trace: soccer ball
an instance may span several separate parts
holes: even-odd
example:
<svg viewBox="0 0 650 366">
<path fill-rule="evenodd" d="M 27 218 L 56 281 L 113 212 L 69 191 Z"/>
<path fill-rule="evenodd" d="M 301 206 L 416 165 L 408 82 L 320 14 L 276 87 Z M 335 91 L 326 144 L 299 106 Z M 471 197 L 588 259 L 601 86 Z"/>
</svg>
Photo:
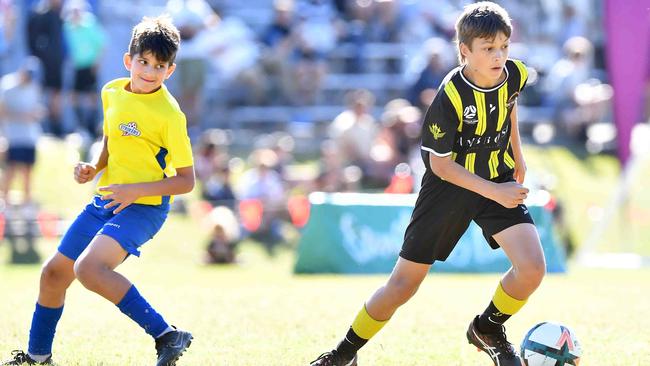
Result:
<svg viewBox="0 0 650 366">
<path fill-rule="evenodd" d="M 569 365 L 578 366 L 582 352 L 582 348 L 573 331 L 566 326 L 557 323 L 549 322 L 543 322 L 536 325 L 530 329 L 524 338 L 521 345 L 521 355 L 526 366 L 562 366 Z"/>
</svg>

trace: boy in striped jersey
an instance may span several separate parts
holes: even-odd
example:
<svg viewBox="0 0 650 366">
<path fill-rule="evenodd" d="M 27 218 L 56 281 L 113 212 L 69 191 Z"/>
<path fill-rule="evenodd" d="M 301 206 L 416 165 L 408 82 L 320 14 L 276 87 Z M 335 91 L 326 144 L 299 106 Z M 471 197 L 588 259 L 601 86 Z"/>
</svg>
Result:
<svg viewBox="0 0 650 366">
<path fill-rule="evenodd" d="M 479 2 L 466 7 L 456 23 L 456 30 L 460 65 L 447 75 L 425 117 L 422 133 L 422 157 L 427 168 L 409 226 L 406 230 L 402 250 L 389 280 L 363 306 L 345 337 L 335 349 L 320 356 L 311 366 L 352 366 L 357 364 L 357 351 L 384 326 L 398 308 L 413 296 L 434 262 L 446 259 L 473 219 L 480 226 L 489 245 L 495 249 L 501 247 L 512 262 L 512 268 L 503 276 L 487 308 L 473 319 L 467 331 L 468 341 L 489 355 L 495 366 L 521 366 L 521 361 L 515 349 L 507 340 L 503 323 L 520 309 L 542 281 L 545 271 L 545 261 L 538 234 L 527 208 L 523 203 L 529 190 L 523 186 L 526 171 L 517 124 L 516 100 L 527 81 L 526 66 L 520 61 L 507 58 L 512 28 L 507 11 L 492 2 Z"/>
</svg>

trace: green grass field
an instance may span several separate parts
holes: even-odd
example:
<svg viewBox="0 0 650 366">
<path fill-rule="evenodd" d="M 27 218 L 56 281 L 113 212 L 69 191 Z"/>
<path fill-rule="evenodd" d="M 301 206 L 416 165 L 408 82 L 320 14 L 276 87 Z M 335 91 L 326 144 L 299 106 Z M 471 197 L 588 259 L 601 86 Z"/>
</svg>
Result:
<svg viewBox="0 0 650 366">
<path fill-rule="evenodd" d="M 284 250 L 270 260 L 259 247 L 249 244 L 242 246 L 239 265 L 220 267 L 203 266 L 200 261 L 204 237 L 200 226 L 186 218 L 174 214 L 154 240 L 145 245 L 142 258 L 130 258 L 119 270 L 134 282 L 143 294 L 170 322 L 195 333 L 195 342 L 178 365 L 218 365 L 297 366 L 304 365 L 337 343 L 365 300 L 388 276 L 296 276 L 291 273 L 294 258 L 290 251 Z M 518 344 L 527 329 L 539 321 L 555 320 L 572 326 L 584 347 L 583 366 L 650 365 L 650 295 L 650 270 L 596 270 L 571 267 L 569 274 L 548 276 L 528 305 L 508 323 L 510 340 Z M 360 352 L 360 364 L 365 366 L 456 365 L 492 365 L 486 355 L 478 353 L 466 342 L 464 334 L 470 319 L 487 305 L 499 277 L 495 275 L 435 275 L 429 276 L 413 300 L 400 309 L 394 319 Z M 63 366 L 153 365 L 155 356 L 153 342 L 138 326 L 119 312 L 116 307 L 76 283 L 69 290 L 65 309 L 54 344 L 55 360 Z M 0 359 L 7 357 L 12 349 L 26 347 L 30 321 L 38 289 L 39 265 L 7 266 L 8 245 L 0 245 Z M 43 163 L 37 173 L 38 196 L 47 208 L 74 215 L 87 199 L 85 188 L 80 189 L 71 180 L 71 166 L 56 170 Z M 41 242 L 40 253 L 50 253 L 56 248 L 56 242 Z M 47 159 L 64 159 L 68 152 L 56 147 Z"/>
</svg>

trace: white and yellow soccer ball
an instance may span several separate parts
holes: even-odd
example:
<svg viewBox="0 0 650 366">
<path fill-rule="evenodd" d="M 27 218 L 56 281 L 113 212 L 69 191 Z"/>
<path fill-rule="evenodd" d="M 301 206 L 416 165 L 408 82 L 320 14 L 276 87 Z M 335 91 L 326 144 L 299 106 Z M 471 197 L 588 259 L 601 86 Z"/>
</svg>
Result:
<svg viewBox="0 0 650 366">
<path fill-rule="evenodd" d="M 580 362 L 580 358 L 582 354 L 582 348 L 574 332 L 567 326 L 553 322 L 542 322 L 532 327 L 528 332 L 524 338 L 521 345 L 521 356 L 526 366 L 578 366 Z"/>
</svg>

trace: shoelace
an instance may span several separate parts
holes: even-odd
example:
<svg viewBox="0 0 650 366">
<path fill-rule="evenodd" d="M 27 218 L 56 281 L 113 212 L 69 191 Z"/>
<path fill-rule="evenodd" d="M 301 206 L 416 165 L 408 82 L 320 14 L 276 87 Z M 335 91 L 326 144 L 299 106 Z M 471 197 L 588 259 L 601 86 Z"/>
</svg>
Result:
<svg viewBox="0 0 650 366">
<path fill-rule="evenodd" d="M 331 352 L 328 352 L 321 354 L 317 359 L 311 362 L 312 363 L 313 363 L 319 360 L 323 360 L 329 362 L 322 366 L 325 366 L 334 365 L 334 361 L 338 359 L 337 355 Z"/>
<path fill-rule="evenodd" d="M 11 353 L 11 354 L 13 358 L 12 362 L 21 362 L 21 363 L 29 361 L 27 355 L 23 351 L 19 350 L 13 350 Z"/>
<path fill-rule="evenodd" d="M 499 333 L 493 334 L 489 334 L 488 337 L 492 338 L 498 349 L 506 354 L 506 355 L 514 357 L 515 355 L 514 347 L 512 345 L 507 339 L 506 334 L 501 332 Z"/>
</svg>

